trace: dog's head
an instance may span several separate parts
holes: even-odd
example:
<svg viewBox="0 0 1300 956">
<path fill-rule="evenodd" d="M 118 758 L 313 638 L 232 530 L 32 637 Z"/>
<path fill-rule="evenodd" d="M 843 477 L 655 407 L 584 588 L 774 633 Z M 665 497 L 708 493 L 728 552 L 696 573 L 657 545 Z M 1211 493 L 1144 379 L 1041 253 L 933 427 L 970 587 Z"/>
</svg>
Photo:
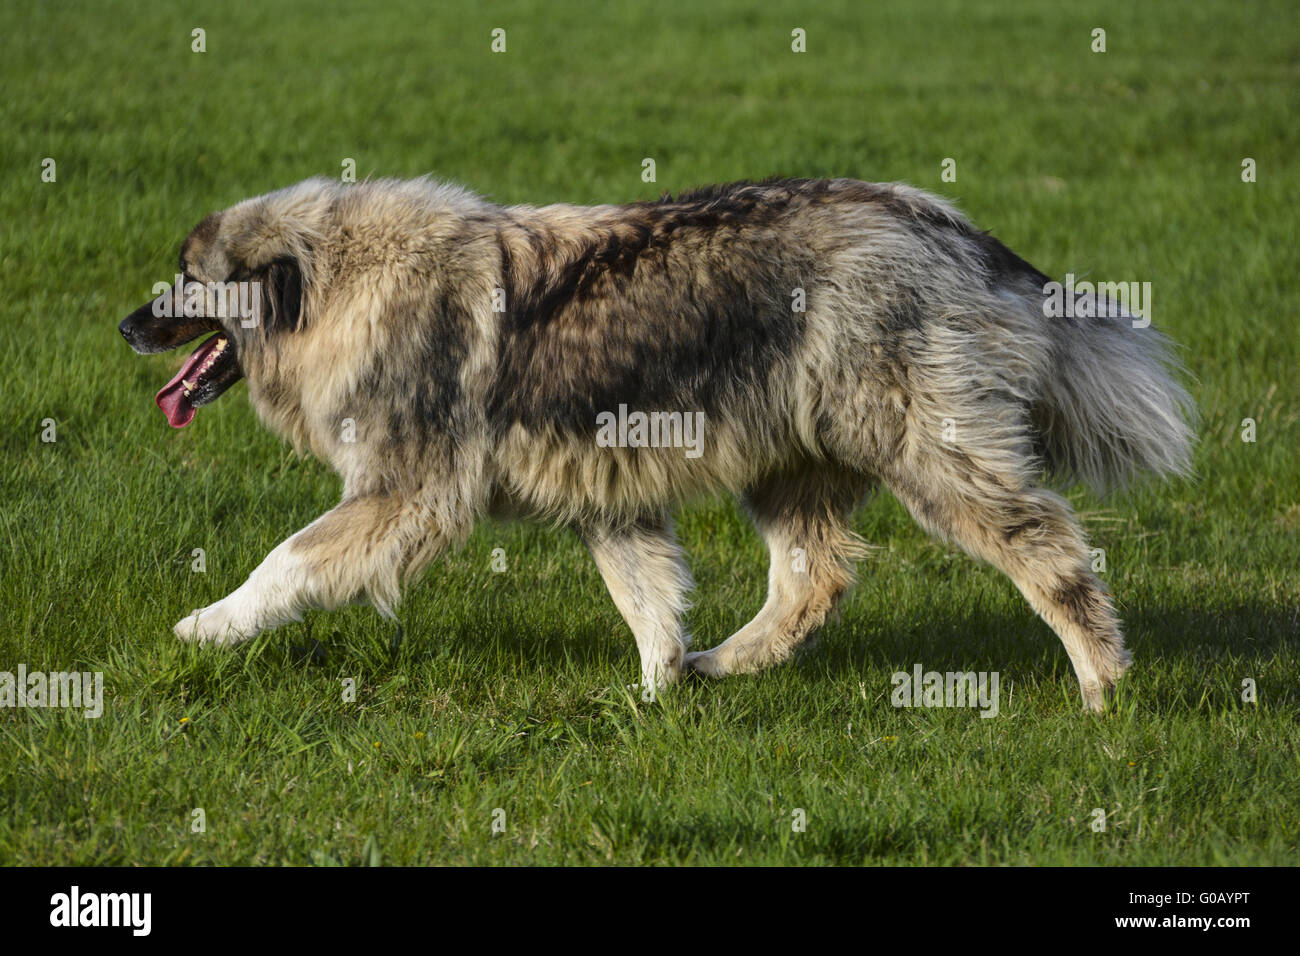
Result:
<svg viewBox="0 0 1300 956">
<path fill-rule="evenodd" d="M 178 275 L 170 286 L 155 286 L 156 298 L 128 315 L 118 329 L 134 351 L 145 355 L 174 349 L 207 333 L 214 333 L 195 350 L 172 379 L 156 394 L 155 401 L 173 427 L 185 427 L 194 417 L 198 408 L 208 404 L 256 367 L 270 337 L 302 330 L 305 323 L 316 227 L 326 190 L 311 180 L 296 187 L 251 200 L 205 218 L 181 244 Z"/>
</svg>

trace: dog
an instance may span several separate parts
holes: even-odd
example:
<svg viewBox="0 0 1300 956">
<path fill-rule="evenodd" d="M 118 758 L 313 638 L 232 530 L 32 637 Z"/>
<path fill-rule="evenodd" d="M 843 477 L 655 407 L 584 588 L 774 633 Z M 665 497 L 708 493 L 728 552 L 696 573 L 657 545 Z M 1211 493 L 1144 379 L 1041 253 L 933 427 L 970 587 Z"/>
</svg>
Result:
<svg viewBox="0 0 1300 956">
<path fill-rule="evenodd" d="M 343 479 L 341 503 L 275 548 L 238 589 L 176 624 L 180 638 L 229 646 L 315 610 L 366 601 L 391 618 L 401 587 L 485 517 L 536 518 L 573 527 L 585 542 L 639 648 L 642 687 L 660 691 L 689 669 L 714 677 L 756 671 L 786 658 L 820 626 L 849 586 L 866 546 L 850 527 L 854 510 L 880 485 L 892 492 L 925 529 L 1006 573 L 1060 639 L 1074 667 L 1085 707 L 1101 711 L 1130 660 L 1109 591 L 1091 570 L 1089 549 L 1072 508 L 1048 483 L 1081 481 L 1098 490 L 1125 486 L 1140 474 L 1188 475 L 1194 411 L 1169 340 L 1127 315 L 1049 317 L 1043 303 L 1048 278 L 944 201 L 909 186 L 842 179 L 744 181 L 626 205 L 499 206 L 460 187 L 427 179 L 341 184 L 317 177 L 205 217 L 181 245 L 178 282 L 122 321 L 119 331 L 137 353 L 159 352 L 213 332 L 155 399 L 176 428 L 242 377 L 259 418 L 275 432 L 330 464 Z M 713 649 L 692 652 L 682 618 L 692 581 L 672 529 L 671 510 L 686 499 L 720 492 L 737 494 L 770 550 L 769 597 L 754 619 Z M 253 319 L 183 293 L 224 284 L 252 289 Z M 694 423 L 694 454 L 681 438 Z"/>
</svg>

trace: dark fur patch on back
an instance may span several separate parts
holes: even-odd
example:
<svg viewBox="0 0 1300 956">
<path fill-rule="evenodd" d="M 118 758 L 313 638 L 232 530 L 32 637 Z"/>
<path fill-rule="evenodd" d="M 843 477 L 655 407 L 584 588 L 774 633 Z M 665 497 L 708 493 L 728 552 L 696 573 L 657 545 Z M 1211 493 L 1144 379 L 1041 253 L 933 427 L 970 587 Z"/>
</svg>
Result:
<svg viewBox="0 0 1300 956">
<path fill-rule="evenodd" d="M 764 250 L 799 191 L 784 184 L 737 184 L 625 207 L 623 216 L 574 234 L 549 229 L 542 221 L 519 224 L 500 240 L 507 313 L 502 324 L 497 381 L 488 418 L 499 432 L 517 423 L 529 428 L 550 424 L 568 431 L 594 432 L 596 414 L 627 404 L 630 410 L 712 411 L 720 406 L 726 392 L 762 389 L 774 366 L 793 351 L 802 334 L 802 313 L 792 312 L 790 295 L 796 287 L 808 288 L 816 272 L 811 256 L 777 258 Z"/>
<path fill-rule="evenodd" d="M 1017 279 L 1031 281 L 1041 286 L 1051 281 L 1047 276 L 1031 264 L 1019 256 L 999 240 L 987 232 L 976 232 L 973 237 L 980 254 L 983 263 L 991 278 L 1004 281 Z"/>
<path fill-rule="evenodd" d="M 1015 253 L 992 234 L 978 229 L 965 219 L 950 215 L 944 208 L 921 199 L 913 200 L 899 194 L 887 185 L 843 180 L 844 186 L 836 195 L 842 198 L 879 204 L 897 218 L 920 225 L 933 234 L 940 243 L 954 239 L 964 240 L 972 245 L 992 284 L 1001 284 L 1013 280 L 1031 280 L 1040 284 L 1050 281 L 1041 271 Z"/>
</svg>

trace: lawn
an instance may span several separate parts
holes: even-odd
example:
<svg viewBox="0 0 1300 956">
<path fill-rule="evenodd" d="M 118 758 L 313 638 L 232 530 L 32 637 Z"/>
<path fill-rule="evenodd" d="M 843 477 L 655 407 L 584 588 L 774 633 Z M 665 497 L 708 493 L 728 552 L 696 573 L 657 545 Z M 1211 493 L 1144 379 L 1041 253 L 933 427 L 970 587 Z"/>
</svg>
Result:
<svg viewBox="0 0 1300 956">
<path fill-rule="evenodd" d="M 0 863 L 11 864 L 1298 864 L 1300 756 L 1300 242 L 1300 32 L 1292 3 L 973 2 L 559 4 L 225 2 L 190 14 L 160 3 L 5 5 L 0 11 L 0 324 L 0 444 L 0 671 L 102 671 L 103 716 L 58 709 L 0 709 Z M 872 545 L 856 589 L 816 643 L 780 669 L 712 684 L 691 679 L 651 704 L 624 688 L 639 675 L 634 642 L 576 536 L 550 527 L 486 524 L 410 589 L 396 625 L 363 608 L 314 615 L 232 652 L 182 646 L 170 625 L 236 587 L 270 548 L 338 501 L 339 481 L 259 428 L 240 384 L 182 432 L 171 431 L 151 399 L 185 353 L 139 358 L 119 338 L 115 324 L 174 273 L 178 243 L 205 213 L 312 175 L 338 175 L 349 158 L 360 177 L 436 173 L 503 202 L 613 202 L 766 174 L 903 180 L 946 196 L 1049 275 L 1152 282 L 1152 317 L 1182 345 L 1200 415 L 1195 478 L 1102 500 L 1071 489 L 1119 604 L 1136 664 L 1107 716 L 1085 715 L 1061 644 L 1004 577 L 929 539 L 888 495 L 866 505 L 855 526 Z M 722 641 L 762 605 L 766 573 L 762 544 L 730 500 L 691 503 L 678 523 L 699 587 L 689 620 L 699 648 Z M 891 707 L 892 673 L 996 670 L 1003 686 L 996 719 L 969 709 Z M 791 51 L 793 29 L 806 30 L 806 53 Z M 493 29 L 506 30 L 506 52 L 491 51 Z M 1092 52 L 1095 27 L 1106 29 L 1106 52 Z M 643 158 L 655 159 L 656 182 L 642 181 Z"/>
</svg>

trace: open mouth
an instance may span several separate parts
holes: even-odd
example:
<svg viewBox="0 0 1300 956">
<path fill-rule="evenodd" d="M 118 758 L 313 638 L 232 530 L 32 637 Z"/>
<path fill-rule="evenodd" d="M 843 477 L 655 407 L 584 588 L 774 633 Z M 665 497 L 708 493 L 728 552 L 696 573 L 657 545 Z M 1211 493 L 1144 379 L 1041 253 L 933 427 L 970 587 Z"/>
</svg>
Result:
<svg viewBox="0 0 1300 956">
<path fill-rule="evenodd" d="M 237 362 L 233 345 L 223 331 L 205 340 L 186 361 L 180 370 L 155 396 L 155 401 L 173 428 L 183 428 L 192 421 L 198 408 L 211 402 L 241 377 L 242 373 Z"/>
<path fill-rule="evenodd" d="M 155 396 L 155 401 L 173 428 L 183 428 L 192 421 L 198 408 L 211 402 L 242 377 L 243 372 L 237 360 L 235 343 L 228 337 L 218 319 L 206 316 L 172 316 L 174 290 L 169 290 L 151 302 L 139 307 L 118 324 L 119 331 L 130 347 L 139 354 L 153 354 L 174 349 L 208 332 L 217 332 L 203 342 L 185 362 L 180 370 Z"/>
</svg>

